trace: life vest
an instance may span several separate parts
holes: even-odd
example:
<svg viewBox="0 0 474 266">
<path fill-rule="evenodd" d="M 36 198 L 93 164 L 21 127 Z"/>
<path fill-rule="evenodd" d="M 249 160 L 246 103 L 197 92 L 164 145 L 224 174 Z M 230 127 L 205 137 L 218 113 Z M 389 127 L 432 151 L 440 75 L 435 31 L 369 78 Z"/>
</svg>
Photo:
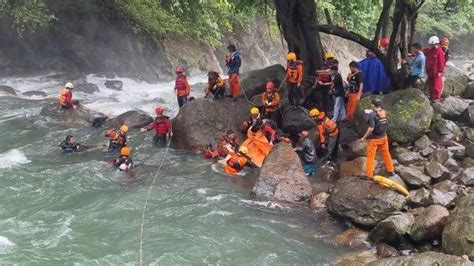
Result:
<svg viewBox="0 0 474 266">
<path fill-rule="evenodd" d="M 65 105 L 66 99 L 67 97 L 66 96 L 69 92 L 70 91 L 65 88 L 61 89 L 58 100 L 59 100 L 59 104 L 62 106 Z"/>
<path fill-rule="evenodd" d="M 323 71 L 319 72 L 319 75 L 318 75 L 321 82 L 326 83 L 331 82 L 331 74 L 329 70 L 325 71 L 327 70 L 321 70 Z"/>
<path fill-rule="evenodd" d="M 268 114 L 277 110 L 279 106 L 278 105 L 279 97 L 276 92 L 272 92 L 272 93 L 265 92 L 263 98 L 264 102 L 263 103 L 265 106 L 265 110 Z M 271 106 L 267 106 L 266 103 L 269 102 L 271 103 Z"/>
<path fill-rule="evenodd" d="M 350 77 L 349 81 L 349 89 L 350 93 L 358 93 L 360 89 L 360 84 L 363 82 L 361 72 L 359 72 Z"/>
<path fill-rule="evenodd" d="M 168 133 L 168 125 L 166 122 L 167 118 L 165 117 L 161 117 L 163 118 L 156 118 L 155 121 L 155 131 L 157 135 L 164 135 Z"/>
<path fill-rule="evenodd" d="M 184 96 L 188 95 L 186 80 L 186 76 L 182 75 L 176 78 L 175 85 L 175 89 L 177 90 L 178 94 L 178 96 Z"/>
<path fill-rule="evenodd" d="M 126 141 L 126 136 L 122 135 L 114 130 L 116 129 L 114 127 L 106 132 L 106 136 L 109 138 L 111 143 L 118 145 L 124 145 Z"/>
<path fill-rule="evenodd" d="M 338 133 L 338 129 L 337 124 L 330 119 L 326 118 L 322 125 L 325 133 L 332 137 L 337 135 Z"/>
<path fill-rule="evenodd" d="M 239 156 L 239 155 L 234 152 L 231 152 L 229 153 L 231 157 L 227 162 L 227 165 L 238 172 L 242 170 L 245 166 L 247 162 L 247 159 L 244 157 Z"/>
<path fill-rule="evenodd" d="M 132 160 L 129 157 L 121 155 L 116 161 L 115 164 L 119 169 L 121 171 L 127 171 L 132 168 L 133 168 L 133 164 Z"/>
<path fill-rule="evenodd" d="M 376 111 L 375 114 L 375 123 L 372 135 L 385 135 L 388 129 L 388 119 L 386 115 L 386 112 L 382 110 L 383 111 Z"/>
<path fill-rule="evenodd" d="M 295 61 L 287 64 L 287 81 L 291 83 L 298 83 L 301 79 L 302 72 L 301 69 L 302 62 L 300 61 Z"/>
</svg>

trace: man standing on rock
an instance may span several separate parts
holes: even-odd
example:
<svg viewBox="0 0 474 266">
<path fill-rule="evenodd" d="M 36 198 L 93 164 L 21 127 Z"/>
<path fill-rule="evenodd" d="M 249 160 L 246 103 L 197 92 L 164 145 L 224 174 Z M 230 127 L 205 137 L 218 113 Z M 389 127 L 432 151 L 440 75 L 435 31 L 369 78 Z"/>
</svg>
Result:
<svg viewBox="0 0 474 266">
<path fill-rule="evenodd" d="M 229 79 L 229 87 L 230 91 L 228 96 L 234 98 L 234 101 L 238 99 L 236 97 L 240 95 L 239 74 L 241 63 L 240 52 L 236 50 L 236 45 L 232 44 L 227 47 L 229 52 L 230 53 L 226 55 L 226 66 L 228 71 Z"/>
<path fill-rule="evenodd" d="M 290 105 L 294 105 L 298 106 L 300 103 L 300 99 L 302 96 L 301 90 L 301 86 L 303 78 L 303 61 L 297 60 L 297 56 L 294 52 L 290 52 L 287 56 L 287 63 L 286 74 L 285 79 L 287 83 L 288 93 L 288 98 Z"/>
<path fill-rule="evenodd" d="M 366 179 L 373 179 L 374 175 L 375 163 L 375 159 L 378 148 L 381 151 L 386 168 L 390 176 L 394 175 L 394 167 L 391 155 L 390 155 L 388 139 L 387 135 L 388 125 L 388 120 L 384 109 L 382 100 L 376 98 L 372 100 L 372 111 L 369 115 L 368 128 L 365 134 L 361 139 L 362 140 L 369 139 L 367 150 L 367 158 Z"/>
<path fill-rule="evenodd" d="M 188 81 L 184 73 L 184 68 L 180 66 L 181 67 L 177 67 L 175 72 L 176 72 L 177 77 L 175 81 L 175 85 L 174 89 L 177 96 L 178 104 L 180 109 L 184 104 L 188 103 L 188 97 L 190 93 L 190 86 Z"/>
<path fill-rule="evenodd" d="M 425 54 L 426 58 L 426 63 L 427 85 L 431 101 L 434 102 L 440 102 L 441 99 L 443 83 L 442 78 L 445 67 L 445 55 L 442 49 L 439 45 L 440 42 L 437 36 L 430 37 L 428 42 L 431 47 L 423 49 L 423 53 Z"/>
</svg>

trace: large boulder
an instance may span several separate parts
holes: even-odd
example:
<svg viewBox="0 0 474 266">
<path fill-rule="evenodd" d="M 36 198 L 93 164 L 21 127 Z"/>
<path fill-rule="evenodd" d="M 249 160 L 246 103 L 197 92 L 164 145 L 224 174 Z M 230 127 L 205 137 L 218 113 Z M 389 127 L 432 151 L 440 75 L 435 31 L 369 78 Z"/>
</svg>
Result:
<svg viewBox="0 0 474 266">
<path fill-rule="evenodd" d="M 365 226 L 374 226 L 380 221 L 386 218 L 394 212 L 398 211 L 405 205 L 406 201 L 405 197 L 399 193 L 369 180 L 363 180 L 357 177 L 346 177 L 338 180 L 333 189 L 327 202 L 329 211 L 335 214 L 348 219 L 357 224 Z"/>
<path fill-rule="evenodd" d="M 415 217 L 415 221 L 413 225 L 408 233 L 413 240 L 417 242 L 429 241 L 436 239 L 440 237 L 447 220 L 449 214 L 448 210 L 444 207 L 439 205 L 431 205 L 423 210 Z"/>
<path fill-rule="evenodd" d="M 106 87 L 106 88 L 114 90 L 121 91 L 123 86 L 123 82 L 119 80 L 106 80 L 104 84 Z"/>
<path fill-rule="evenodd" d="M 371 262 L 365 265 L 374 266 L 385 266 L 402 265 L 407 266 L 430 265 L 438 265 L 461 266 L 472 266 L 472 262 L 461 257 L 435 252 L 430 251 L 413 255 L 407 256 L 394 257 L 381 259 Z"/>
<path fill-rule="evenodd" d="M 376 243 L 382 242 L 382 241 L 396 246 L 410 229 L 414 222 L 414 216 L 410 213 L 397 212 L 388 217 L 380 222 L 370 231 L 369 238 Z"/>
<path fill-rule="evenodd" d="M 290 106 L 284 110 L 282 118 L 282 126 L 284 131 L 291 134 L 296 134 L 304 130 L 309 130 L 316 127 L 314 119 L 309 116 L 308 111 L 301 107 Z"/>
<path fill-rule="evenodd" d="M 26 91 L 28 92 L 23 92 L 22 94 L 23 96 L 32 97 L 46 97 L 47 95 L 47 93 L 42 91 Z"/>
<path fill-rule="evenodd" d="M 389 138 L 395 142 L 404 144 L 413 142 L 423 136 L 428 130 L 431 124 L 433 114 L 433 110 L 428 99 L 420 90 L 412 88 L 398 91 L 385 95 L 369 96 L 362 99 L 359 104 L 354 122 L 359 133 L 363 134 L 367 128 L 367 116 L 363 110 L 371 108 L 371 100 L 375 97 L 382 98 L 388 114 L 389 123 L 388 134 Z"/>
<path fill-rule="evenodd" d="M 463 95 L 468 84 L 469 80 L 468 76 L 460 69 L 451 65 L 447 65 L 444 74 L 443 96 L 458 96 Z"/>
<path fill-rule="evenodd" d="M 189 102 L 180 109 L 178 114 L 173 120 L 173 129 L 174 133 L 173 142 L 177 148 L 190 150 L 196 152 L 202 152 L 210 142 L 216 142 L 225 134 L 227 130 L 232 130 L 237 133 L 241 131 L 242 122 L 246 120 L 249 115 L 248 111 L 249 107 L 247 103 L 241 99 L 236 102 L 228 98 L 217 101 L 213 101 L 206 99 L 199 99 Z"/>
<path fill-rule="evenodd" d="M 458 200 L 456 208 L 452 212 L 448 219 L 442 235 L 442 246 L 446 253 L 457 255 L 467 255 L 472 260 L 474 260 L 474 194 L 469 194 Z"/>
<path fill-rule="evenodd" d="M 296 203 L 304 201 L 310 197 L 312 190 L 311 184 L 309 182 L 303 169 L 299 158 L 290 145 L 285 143 L 282 143 L 275 146 L 260 170 L 260 173 L 253 190 L 258 199 L 262 199 L 287 203 Z"/>
<path fill-rule="evenodd" d="M 359 157 L 351 161 L 341 161 L 339 165 L 339 175 L 340 177 L 359 176 L 365 176 L 366 170 L 367 161 L 367 157 Z M 377 160 L 376 163 L 377 165 Z"/>
<path fill-rule="evenodd" d="M 353 160 L 360 157 L 366 156 L 368 141 L 359 139 L 347 144 L 341 144 L 340 146 L 346 160 Z"/>
<path fill-rule="evenodd" d="M 461 134 L 461 130 L 458 125 L 457 126 L 455 122 L 448 120 L 442 119 L 435 122 L 431 125 L 430 129 L 429 138 L 437 142 L 445 143 L 458 138 Z"/>
<path fill-rule="evenodd" d="M 466 108 L 462 114 L 462 117 L 465 124 L 472 127 L 474 126 L 474 104 L 471 103 L 468 107 L 469 108 Z"/>
<path fill-rule="evenodd" d="M 66 124 L 69 126 L 78 126 L 87 124 L 91 124 L 92 126 L 97 127 L 102 126 L 108 117 L 102 113 L 94 111 L 79 104 L 77 105 L 77 109 L 66 109 L 62 108 L 58 103 L 52 103 L 47 105 L 41 110 L 40 115 L 48 119 L 49 119 Z"/>
<path fill-rule="evenodd" d="M 433 103 L 433 107 L 436 112 L 441 114 L 443 118 L 450 119 L 456 119 L 460 117 L 463 112 L 467 109 L 470 103 L 470 100 L 467 100 L 455 97 L 449 96 L 441 102 L 437 103 Z"/>
<path fill-rule="evenodd" d="M 474 167 L 471 167 L 467 168 L 455 178 L 456 181 L 463 185 L 471 187 L 474 186 Z"/>
<path fill-rule="evenodd" d="M 99 87 L 95 84 L 91 83 L 79 83 L 74 86 L 74 91 L 78 91 L 83 92 L 88 94 L 92 94 L 99 91 Z"/>
<path fill-rule="evenodd" d="M 0 93 L 2 93 L 10 95 L 17 95 L 16 90 L 13 88 L 9 86 L 6 86 L 0 85 Z"/>
<path fill-rule="evenodd" d="M 153 122 L 153 118 L 142 110 L 132 110 L 118 116 L 118 117 L 111 119 L 106 122 L 107 127 L 113 127 L 117 128 L 121 126 L 122 125 L 126 125 L 130 128 L 141 128 Z"/>
<path fill-rule="evenodd" d="M 285 74 L 285 70 L 283 66 L 278 64 L 262 69 L 246 72 L 240 75 L 240 86 L 243 92 L 244 92 L 248 99 L 250 99 L 256 95 L 260 94 L 264 92 L 267 81 L 272 80 L 277 87 L 284 80 Z M 281 89 L 280 92 L 283 98 L 286 94 L 284 89 Z"/>
<path fill-rule="evenodd" d="M 417 188 L 422 187 L 426 187 L 430 184 L 431 178 L 420 171 L 414 168 L 409 167 L 405 166 L 398 166 L 397 168 L 396 166 L 396 171 L 405 182 L 408 186 L 414 187 Z"/>
</svg>

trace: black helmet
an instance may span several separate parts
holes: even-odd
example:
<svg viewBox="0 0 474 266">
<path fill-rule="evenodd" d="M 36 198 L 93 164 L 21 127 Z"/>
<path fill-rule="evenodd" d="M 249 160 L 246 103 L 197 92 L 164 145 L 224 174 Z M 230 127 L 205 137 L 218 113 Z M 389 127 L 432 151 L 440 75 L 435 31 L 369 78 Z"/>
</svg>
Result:
<svg viewBox="0 0 474 266">
<path fill-rule="evenodd" d="M 383 101 L 379 98 L 374 98 L 371 102 L 374 106 L 378 107 L 382 107 L 383 105 Z"/>
</svg>

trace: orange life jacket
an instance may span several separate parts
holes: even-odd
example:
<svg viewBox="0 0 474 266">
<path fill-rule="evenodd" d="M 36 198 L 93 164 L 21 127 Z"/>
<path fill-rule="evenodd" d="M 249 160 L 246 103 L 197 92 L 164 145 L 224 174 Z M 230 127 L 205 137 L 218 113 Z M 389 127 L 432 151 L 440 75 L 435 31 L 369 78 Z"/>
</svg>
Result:
<svg viewBox="0 0 474 266">
<path fill-rule="evenodd" d="M 69 92 L 70 91 L 65 88 L 62 88 L 60 92 L 58 100 L 59 100 L 59 104 L 62 106 L 65 105 L 66 97 L 66 96 Z"/>
<path fill-rule="evenodd" d="M 184 96 L 189 95 L 189 86 L 187 81 L 186 76 L 182 75 L 176 78 L 175 85 L 175 89 L 177 90 L 178 96 Z"/>
<path fill-rule="evenodd" d="M 322 143 L 325 143 L 325 134 L 326 134 L 330 137 L 332 137 L 337 136 L 338 132 L 338 129 L 337 124 L 330 119 L 326 117 L 325 117 L 323 122 L 321 122 L 318 126 L 317 125 L 321 144 Z"/>
<path fill-rule="evenodd" d="M 262 94 L 262 103 L 265 107 L 265 111 L 268 113 L 271 113 L 275 111 L 279 108 L 280 101 L 280 97 L 278 93 L 276 92 L 271 93 L 265 92 L 266 93 Z M 272 104 L 269 106 L 267 106 L 267 102 L 269 102 Z"/>
<path fill-rule="evenodd" d="M 287 82 L 294 83 L 294 84 L 303 82 L 302 81 L 303 71 L 302 61 L 298 61 L 288 63 L 287 65 L 286 76 Z"/>
<path fill-rule="evenodd" d="M 234 152 L 230 152 L 229 154 L 231 157 L 227 162 L 227 166 L 228 166 L 233 169 L 237 172 L 241 171 L 244 168 L 248 161 L 245 157 L 240 156 Z"/>
</svg>

